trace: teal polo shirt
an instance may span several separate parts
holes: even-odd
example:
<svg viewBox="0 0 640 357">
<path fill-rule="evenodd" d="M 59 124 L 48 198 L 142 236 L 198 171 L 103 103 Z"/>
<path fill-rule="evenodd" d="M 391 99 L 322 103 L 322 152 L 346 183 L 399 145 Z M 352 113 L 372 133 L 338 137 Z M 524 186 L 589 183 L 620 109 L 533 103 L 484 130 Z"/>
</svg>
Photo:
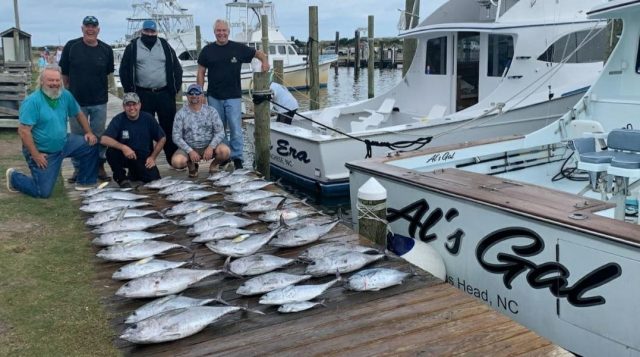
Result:
<svg viewBox="0 0 640 357">
<path fill-rule="evenodd" d="M 59 99 L 58 105 L 54 110 L 47 102 L 41 90 L 38 90 L 30 95 L 25 99 L 20 107 L 19 114 L 19 120 L 21 124 L 31 126 L 32 128 L 32 134 L 36 147 L 40 152 L 51 153 L 58 152 L 62 150 L 66 142 L 67 136 L 67 117 L 76 117 L 79 111 L 79 106 L 73 96 L 68 90 L 64 89 Z"/>
</svg>

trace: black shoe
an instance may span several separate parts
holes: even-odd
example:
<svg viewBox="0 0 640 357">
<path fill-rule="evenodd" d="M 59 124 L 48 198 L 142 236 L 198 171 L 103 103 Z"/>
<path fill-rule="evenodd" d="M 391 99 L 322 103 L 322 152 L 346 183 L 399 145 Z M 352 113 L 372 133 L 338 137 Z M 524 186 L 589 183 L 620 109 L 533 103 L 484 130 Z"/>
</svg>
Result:
<svg viewBox="0 0 640 357">
<path fill-rule="evenodd" d="M 130 188 L 132 187 L 130 181 L 125 179 L 120 182 L 119 183 L 119 187 L 122 188 Z"/>
<path fill-rule="evenodd" d="M 67 179 L 67 182 L 70 183 L 76 183 L 77 179 L 77 171 L 74 170 L 74 171 L 71 177 Z"/>
<path fill-rule="evenodd" d="M 219 165 L 218 166 L 218 170 L 225 170 L 231 161 L 232 160 L 228 160 L 224 162 Z"/>
<path fill-rule="evenodd" d="M 241 159 L 234 159 L 233 161 L 235 169 L 242 169 L 243 167 L 243 163 Z"/>
</svg>

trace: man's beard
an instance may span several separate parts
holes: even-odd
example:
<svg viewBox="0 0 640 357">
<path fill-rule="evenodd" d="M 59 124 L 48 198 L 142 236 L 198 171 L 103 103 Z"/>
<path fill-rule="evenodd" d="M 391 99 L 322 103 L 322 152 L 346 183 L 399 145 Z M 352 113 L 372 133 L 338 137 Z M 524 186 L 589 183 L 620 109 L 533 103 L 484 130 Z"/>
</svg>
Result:
<svg viewBox="0 0 640 357">
<path fill-rule="evenodd" d="M 61 88 L 51 88 L 44 86 L 43 85 L 42 89 L 45 95 L 50 98 L 53 99 L 57 99 L 61 96 L 62 90 Z"/>
</svg>

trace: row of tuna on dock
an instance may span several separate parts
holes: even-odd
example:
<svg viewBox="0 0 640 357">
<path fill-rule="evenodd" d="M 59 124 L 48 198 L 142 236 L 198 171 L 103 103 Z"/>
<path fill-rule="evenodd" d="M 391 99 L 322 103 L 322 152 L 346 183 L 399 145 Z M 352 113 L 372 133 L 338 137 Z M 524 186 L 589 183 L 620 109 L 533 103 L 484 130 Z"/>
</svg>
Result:
<svg viewBox="0 0 640 357">
<path fill-rule="evenodd" d="M 347 289 L 358 291 L 375 291 L 399 284 L 411 273 L 383 267 L 362 270 L 343 279 L 340 274 L 348 274 L 386 257 L 375 248 L 331 239 L 320 240 L 339 224 L 338 220 L 322 214 L 302 201 L 284 196 L 279 192 L 268 189 L 273 183 L 259 178 L 250 170 L 237 170 L 232 173 L 223 171 L 212 174 L 203 183 L 167 177 L 147 184 L 137 189 L 100 188 L 85 192 L 81 211 L 94 214 L 85 221 L 97 236 L 91 242 L 102 249 L 96 255 L 103 260 L 115 262 L 130 262 L 116 270 L 111 277 L 115 280 L 128 280 L 117 290 L 116 295 L 123 298 L 157 298 L 132 311 L 125 319 L 127 326 L 120 338 L 138 344 L 172 341 L 195 334 L 226 315 L 240 310 L 259 315 L 265 312 L 247 306 L 233 305 L 222 298 L 222 287 L 216 297 L 194 298 L 181 295 L 183 291 L 212 276 L 244 280 L 234 293 L 238 296 L 260 296 L 257 304 L 278 306 L 277 310 L 282 313 L 300 312 L 324 304 L 324 300 L 317 300 L 325 291 L 343 280 Z M 194 261 L 202 245 L 226 260 L 222 266 L 204 268 Z M 192 252 L 192 258 L 178 261 L 155 258 L 176 250 Z M 158 239 L 184 238 L 192 237 L 189 246 Z M 306 247 L 297 257 L 286 257 L 288 248 Z M 294 266 L 303 266 L 305 270 L 295 274 L 276 270 Z M 335 278 L 312 284 L 297 284 L 327 276 Z M 147 209 L 152 206 L 164 206 L 163 210 Z M 217 306 L 204 306 L 214 302 Z"/>
</svg>

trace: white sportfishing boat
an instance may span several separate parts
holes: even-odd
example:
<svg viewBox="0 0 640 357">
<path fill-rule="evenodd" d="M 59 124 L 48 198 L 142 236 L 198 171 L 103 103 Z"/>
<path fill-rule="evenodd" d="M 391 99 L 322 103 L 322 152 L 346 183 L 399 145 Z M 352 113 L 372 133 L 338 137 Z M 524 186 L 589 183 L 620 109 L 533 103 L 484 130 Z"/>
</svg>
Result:
<svg viewBox="0 0 640 357">
<path fill-rule="evenodd" d="M 193 17 L 186 8 L 182 7 L 177 0 L 156 0 L 150 1 L 134 0 L 132 3 L 133 15 L 127 18 L 127 32 L 124 38 L 113 44 L 115 61 L 119 63 L 125 48 L 131 40 L 140 36 L 143 22 L 147 20 L 153 20 L 157 23 L 159 36 L 164 37 L 176 52 L 176 54 L 186 68 L 195 68 L 195 62 L 197 54 L 196 33 Z"/>
<path fill-rule="evenodd" d="M 507 134 L 525 134 L 541 127 L 558 118 L 580 98 L 601 71 L 608 38 L 603 30 L 607 22 L 585 17 L 586 10 L 606 0 L 574 0 L 552 1 L 517 0 L 449 0 L 429 16 L 417 27 L 399 34 L 403 38 L 416 38 L 418 42 L 416 55 L 405 78 L 388 92 L 371 99 L 302 114 L 315 122 L 296 116 L 292 125 L 271 122 L 271 172 L 301 186 L 330 195 L 346 195 L 348 191 L 348 171 L 344 166 L 345 162 L 363 158 L 368 151 L 365 140 L 370 141 L 372 157 L 383 156 L 398 147 L 415 148 L 425 144 L 428 137 L 433 137 L 429 145 L 455 143 Z M 247 128 L 253 131 L 253 122 Z M 386 142 L 399 144 L 386 146 Z"/>
<path fill-rule="evenodd" d="M 226 4 L 226 18 L 230 26 L 230 38 L 234 41 L 244 43 L 253 48 L 262 49 L 261 15 L 266 15 L 268 19 L 268 29 L 269 47 L 267 52 L 271 67 L 274 60 L 282 60 L 284 68 L 283 84 L 289 88 L 308 88 L 310 84 L 310 71 L 306 55 L 299 54 L 293 42 L 287 40 L 278 27 L 275 9 L 273 2 L 260 0 L 250 1 L 234 1 Z M 337 55 L 325 55 L 320 58 L 319 69 L 320 74 L 319 81 L 321 86 L 326 86 L 330 65 L 337 60 Z M 241 74 L 242 87 L 245 91 L 251 88 L 253 76 L 252 64 L 245 64 Z M 254 58 L 253 66 L 260 68 L 260 62 Z"/>
<path fill-rule="evenodd" d="M 640 228 L 637 223 L 637 197 L 640 184 L 640 36 L 640 0 L 616 0 L 598 6 L 586 14 L 593 19 L 623 19 L 622 33 L 600 76 L 576 105 L 559 119 L 532 133 L 435 147 L 419 152 L 349 163 L 352 207 L 357 207 L 357 188 L 373 177 L 387 190 L 387 217 L 391 233 L 387 237 L 387 247 L 418 266 L 437 272 L 448 283 L 472 295 L 562 347 L 582 356 L 640 356 L 640 340 L 636 327 L 640 309 Z"/>
</svg>

